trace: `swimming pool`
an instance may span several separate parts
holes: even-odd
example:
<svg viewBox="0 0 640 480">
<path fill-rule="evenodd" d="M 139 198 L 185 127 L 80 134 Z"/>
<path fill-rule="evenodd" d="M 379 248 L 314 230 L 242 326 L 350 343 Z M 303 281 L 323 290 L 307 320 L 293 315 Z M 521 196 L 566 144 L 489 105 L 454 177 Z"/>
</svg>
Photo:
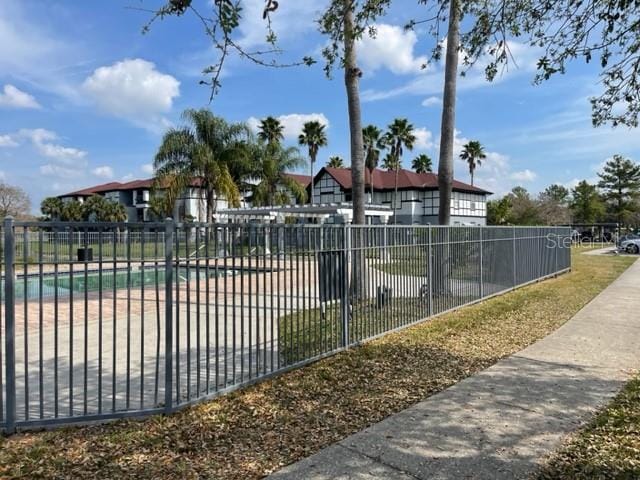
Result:
<svg viewBox="0 0 640 480">
<path fill-rule="evenodd" d="M 15 284 L 15 294 L 16 300 L 36 300 L 40 298 L 50 298 L 55 296 L 57 291 L 58 297 L 68 297 L 72 294 L 81 294 L 95 292 L 110 292 L 122 289 L 139 289 L 144 286 L 163 289 L 165 281 L 165 269 L 161 267 L 132 268 L 130 269 L 110 269 L 82 271 L 75 271 L 72 276 L 68 271 L 56 274 L 51 272 L 40 274 L 18 275 Z M 209 268 L 181 267 L 173 270 L 178 283 L 190 280 L 232 276 L 240 274 L 241 270 L 231 270 L 219 268 Z M 4 289 L 4 278 L 1 283 L 1 288 Z"/>
</svg>

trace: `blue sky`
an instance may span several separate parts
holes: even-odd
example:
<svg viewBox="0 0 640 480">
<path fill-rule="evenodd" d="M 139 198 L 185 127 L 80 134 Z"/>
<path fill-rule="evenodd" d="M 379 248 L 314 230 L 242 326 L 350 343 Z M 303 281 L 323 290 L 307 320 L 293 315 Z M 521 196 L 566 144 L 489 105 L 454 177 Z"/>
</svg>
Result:
<svg viewBox="0 0 640 480">
<path fill-rule="evenodd" d="M 216 113 L 234 121 L 247 121 L 252 125 L 266 115 L 282 116 L 291 143 L 303 121 L 314 117 L 328 124 L 329 146 L 321 151 L 318 167 L 332 154 L 349 159 L 346 102 L 341 71 L 330 81 L 323 75 L 321 63 L 311 68 L 265 69 L 233 57 L 225 66 L 222 91 L 209 106 L 209 87 L 199 85 L 202 68 L 214 62 L 215 55 L 197 20 L 191 16 L 157 22 L 146 36 L 140 33 L 149 15 L 128 7 L 153 8 L 160 0 L 85 0 L 1 0 L 0 5 L 0 174 L 5 182 L 21 186 L 30 193 L 35 211 L 43 197 L 99 183 L 149 177 L 153 155 L 167 126 L 180 124 L 180 113 L 184 108 L 208 106 Z M 588 98 L 599 91 L 597 71 L 576 62 L 567 73 L 539 86 L 531 85 L 538 51 L 514 41 L 510 46 L 518 64 L 492 83 L 484 81 L 480 67 L 473 70 L 459 82 L 457 118 L 457 148 L 470 138 L 482 141 L 489 155 L 476 174 L 476 184 L 500 194 L 519 184 L 535 193 L 553 182 L 571 186 L 581 179 L 594 180 L 602 163 L 617 152 L 637 160 L 640 156 L 640 136 L 636 130 L 591 127 Z M 414 17 L 424 17 L 423 7 L 404 1 L 379 22 L 376 40 L 365 39 L 359 47 L 360 62 L 364 73 L 361 83 L 363 121 L 384 127 L 396 117 L 407 117 L 417 129 L 418 141 L 414 151 L 405 153 L 405 166 L 417 153 L 426 153 L 437 160 L 442 82 L 441 64 L 420 69 L 434 42 L 424 31 L 404 32 L 401 26 Z M 317 57 L 326 40 L 316 32 L 314 22 L 323 2 L 283 0 L 273 22 L 287 62 L 309 54 Z M 265 31 L 261 16 L 262 0 L 246 0 L 246 11 L 237 40 L 251 50 L 263 46 Z M 469 181 L 465 165 L 457 160 L 455 170 L 457 179 Z M 205 11 L 209 0 L 193 0 Z"/>
</svg>

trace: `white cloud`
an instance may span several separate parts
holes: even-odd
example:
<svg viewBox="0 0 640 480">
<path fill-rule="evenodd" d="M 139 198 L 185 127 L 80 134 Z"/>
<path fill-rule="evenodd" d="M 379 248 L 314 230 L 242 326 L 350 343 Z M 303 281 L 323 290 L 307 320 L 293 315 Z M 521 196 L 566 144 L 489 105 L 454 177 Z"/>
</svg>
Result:
<svg viewBox="0 0 640 480">
<path fill-rule="evenodd" d="M 151 175 L 154 173 L 154 169 L 153 164 L 145 164 L 141 166 L 141 169 L 143 173 Z"/>
<path fill-rule="evenodd" d="M 90 172 L 94 175 L 100 178 L 109 179 L 113 178 L 114 177 L 114 173 L 113 169 L 109 166 L 100 166 L 95 168 Z"/>
<path fill-rule="evenodd" d="M 50 177 L 56 177 L 64 179 L 71 178 L 77 178 L 85 176 L 85 170 L 76 168 L 69 166 L 54 164 L 50 163 L 40 166 L 39 170 L 41 174 Z"/>
<path fill-rule="evenodd" d="M 43 22 L 37 22 L 34 15 L 30 8 L 20 1 L 2 0 L 0 4 L 0 72 L 5 72 L 13 77 L 36 86 L 41 89 L 71 98 L 78 98 L 77 91 L 70 80 L 73 71 L 83 67 L 81 59 L 83 55 L 81 43 L 64 38 L 60 31 L 55 31 Z M 45 4 L 40 10 L 42 14 L 50 6 Z"/>
<path fill-rule="evenodd" d="M 416 138 L 415 145 L 417 149 L 425 150 L 430 149 L 434 146 L 433 140 L 433 136 L 432 132 L 425 128 L 420 128 L 414 129 L 414 134 Z"/>
<path fill-rule="evenodd" d="M 304 123 L 311 121 L 317 121 L 329 128 L 329 121 L 323 113 L 317 113 L 305 114 L 293 113 L 291 114 L 282 115 L 277 118 L 284 127 L 284 133 L 285 139 L 291 140 L 296 139 L 302 130 Z M 257 132 L 261 120 L 255 117 L 250 117 L 247 121 L 247 123 L 254 132 Z"/>
<path fill-rule="evenodd" d="M 442 101 L 440 97 L 435 96 L 431 96 L 422 101 L 421 105 L 425 107 L 437 106 L 442 104 Z"/>
<path fill-rule="evenodd" d="M 489 86 L 502 82 L 518 74 L 531 74 L 535 69 L 537 59 L 540 53 L 539 49 L 518 42 L 508 41 L 510 51 L 514 58 L 515 65 L 500 74 L 491 83 L 486 80 L 484 71 L 489 59 L 485 57 L 480 58 L 473 67 L 467 70 L 465 76 L 458 77 L 457 88 L 458 92 Z M 369 89 L 362 92 L 362 101 L 375 101 L 388 99 L 406 95 L 436 95 L 442 93 L 444 73 L 443 64 L 434 64 L 431 70 L 423 74 L 418 75 L 403 85 L 394 88 L 383 90 Z M 465 68 L 462 64 L 462 55 L 461 53 L 459 70 Z M 446 46 L 446 39 L 442 44 Z"/>
<path fill-rule="evenodd" d="M 0 147 L 15 147 L 19 145 L 14 139 L 11 135 L 0 135 Z"/>
<path fill-rule="evenodd" d="M 86 151 L 76 148 L 63 146 L 53 142 L 58 139 L 58 135 L 54 132 L 44 129 L 21 129 L 16 136 L 30 140 L 38 152 L 43 156 L 54 159 L 62 163 L 70 165 L 82 160 L 82 165 L 87 164 L 83 160 L 88 155 Z"/>
<path fill-rule="evenodd" d="M 379 24 L 375 26 L 376 32 L 375 36 L 364 35 L 358 43 L 358 52 L 359 60 L 366 73 L 373 72 L 381 68 L 385 68 L 396 74 L 419 73 L 427 62 L 427 56 L 415 56 L 414 51 L 417 41 L 417 34 L 411 30 L 406 30 L 401 27 L 387 24 Z"/>
<path fill-rule="evenodd" d="M 137 125 L 154 131 L 166 127 L 168 122 L 162 115 L 170 111 L 173 105 L 173 100 L 180 95 L 179 88 L 180 82 L 172 76 L 157 71 L 154 63 L 141 59 L 127 59 L 108 66 L 104 66 L 95 70 L 83 83 L 83 89 L 103 111 L 117 117 L 126 119 Z"/>
<path fill-rule="evenodd" d="M 31 109 L 37 109 L 41 107 L 32 95 L 20 90 L 11 84 L 6 84 L 3 89 L 3 93 L 0 93 L 0 107 Z"/>
<path fill-rule="evenodd" d="M 511 179 L 518 182 L 532 182 L 537 178 L 537 174 L 529 169 L 525 169 L 525 170 L 513 172 L 510 176 Z"/>
</svg>

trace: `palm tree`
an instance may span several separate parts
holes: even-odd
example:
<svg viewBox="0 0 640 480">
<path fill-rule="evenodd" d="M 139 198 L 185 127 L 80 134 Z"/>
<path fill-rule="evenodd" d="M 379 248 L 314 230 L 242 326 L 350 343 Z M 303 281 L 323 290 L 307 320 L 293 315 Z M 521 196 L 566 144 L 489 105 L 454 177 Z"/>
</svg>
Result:
<svg viewBox="0 0 640 480">
<path fill-rule="evenodd" d="M 313 179 L 313 167 L 316 160 L 319 148 L 327 145 L 327 138 L 324 125 L 317 121 L 309 121 L 304 124 L 302 132 L 298 137 L 298 141 L 301 146 L 307 146 L 310 161 L 311 187 L 310 203 L 313 203 L 314 190 Z"/>
<path fill-rule="evenodd" d="M 205 198 L 200 195 L 200 200 L 206 202 L 206 221 L 211 223 L 216 210 L 216 195 L 224 197 L 230 206 L 238 207 L 240 203 L 240 194 L 237 181 L 231 173 L 231 165 L 240 159 L 248 156 L 247 148 L 250 138 L 250 132 L 247 126 L 241 123 L 229 124 L 224 119 L 215 116 L 207 109 L 187 109 L 182 116 L 189 125 L 179 129 L 171 129 L 165 134 L 154 161 L 154 168 L 156 172 L 155 187 L 164 190 L 167 203 L 171 205 L 197 180 Z"/>
<path fill-rule="evenodd" d="M 290 204 L 293 196 L 299 203 L 305 202 L 307 198 L 306 188 L 294 179 L 286 174 L 306 163 L 296 147 L 285 148 L 277 144 L 267 145 L 263 144 L 259 146 L 261 150 L 261 159 L 254 174 L 258 182 L 253 189 L 253 203 L 257 206 L 282 205 Z"/>
<path fill-rule="evenodd" d="M 46 197 L 41 203 L 41 211 L 43 215 L 47 217 L 48 220 L 59 220 L 62 214 L 64 207 L 63 201 L 57 197 Z"/>
<path fill-rule="evenodd" d="M 412 168 L 415 172 L 420 174 L 423 173 L 431 173 L 433 170 L 432 163 L 432 159 L 428 155 L 424 154 L 420 154 L 412 160 Z"/>
<path fill-rule="evenodd" d="M 399 164 L 397 159 L 389 152 L 387 154 L 383 160 L 382 164 L 382 168 L 388 171 L 395 171 L 399 169 Z"/>
<path fill-rule="evenodd" d="M 331 156 L 329 158 L 326 166 L 332 168 L 344 168 L 344 160 L 339 156 Z"/>
<path fill-rule="evenodd" d="M 110 222 L 123 222 L 127 220 L 127 216 L 126 209 L 124 205 L 118 202 L 106 201 L 106 206 L 105 204 L 104 211 L 105 221 Z"/>
<path fill-rule="evenodd" d="M 471 179 L 471 185 L 474 186 L 474 173 L 477 167 L 481 165 L 481 161 L 486 158 L 486 155 L 483 147 L 479 141 L 470 141 L 464 145 L 462 152 L 460 154 L 460 158 L 468 163 L 469 171 Z"/>
<path fill-rule="evenodd" d="M 380 153 L 386 147 L 382 138 L 380 129 L 373 125 L 368 125 L 363 128 L 363 139 L 365 154 L 365 166 L 369 172 L 370 176 L 369 182 L 370 184 L 370 193 L 371 201 L 373 201 L 373 174 L 378 165 Z"/>
<path fill-rule="evenodd" d="M 280 143 L 284 138 L 284 127 L 278 119 L 271 116 L 268 116 L 260 121 L 258 136 L 258 138 L 264 141 L 268 144 Z"/>
<path fill-rule="evenodd" d="M 83 204 L 76 200 L 65 202 L 60 216 L 62 221 L 72 221 L 78 222 L 84 220 L 84 210 L 82 205 Z"/>
<path fill-rule="evenodd" d="M 390 155 L 393 162 L 395 173 L 394 200 L 394 222 L 397 210 L 398 179 L 402 161 L 402 157 L 404 149 L 412 150 L 416 138 L 413 132 L 413 125 L 409 123 L 407 119 L 403 118 L 397 118 L 388 126 L 388 130 L 384 136 L 384 142 L 390 149 Z"/>
</svg>

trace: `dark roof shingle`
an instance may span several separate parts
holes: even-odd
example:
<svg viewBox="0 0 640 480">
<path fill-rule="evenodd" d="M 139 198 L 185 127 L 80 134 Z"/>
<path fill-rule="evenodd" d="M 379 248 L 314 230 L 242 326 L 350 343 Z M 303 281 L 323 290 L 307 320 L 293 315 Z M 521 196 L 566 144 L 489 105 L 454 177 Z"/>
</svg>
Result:
<svg viewBox="0 0 640 480">
<path fill-rule="evenodd" d="M 434 173 L 418 173 L 404 169 L 398 171 L 398 189 L 438 189 L 438 176 Z M 395 172 L 375 169 L 372 176 L 373 180 L 373 188 L 379 190 L 391 190 L 395 188 Z M 344 189 L 349 190 L 352 188 L 351 169 L 347 168 L 338 168 L 324 167 L 318 174 L 319 176 L 324 170 L 335 179 Z M 453 190 L 465 192 L 489 194 L 493 193 L 477 187 L 455 180 L 453 182 Z M 365 184 L 367 187 L 371 184 L 369 171 L 365 168 Z"/>
</svg>

